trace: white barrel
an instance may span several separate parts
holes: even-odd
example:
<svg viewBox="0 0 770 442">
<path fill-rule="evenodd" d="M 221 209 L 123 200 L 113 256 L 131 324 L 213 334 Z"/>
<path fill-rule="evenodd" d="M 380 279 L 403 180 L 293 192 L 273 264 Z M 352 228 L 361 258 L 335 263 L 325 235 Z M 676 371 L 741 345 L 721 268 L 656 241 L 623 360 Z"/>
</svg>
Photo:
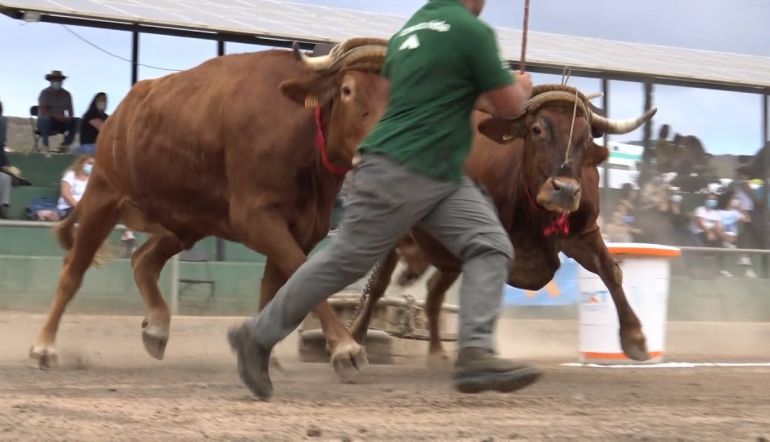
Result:
<svg viewBox="0 0 770 442">
<path fill-rule="evenodd" d="M 679 248 L 649 244 L 625 243 L 607 244 L 608 249 L 622 269 L 624 290 L 629 303 L 640 320 L 647 339 L 648 350 L 653 358 L 647 362 L 658 362 L 662 360 L 665 350 L 665 344 L 670 275 L 670 259 L 681 255 Z M 598 276 L 580 267 L 579 277 L 580 303 L 579 309 L 580 329 L 580 357 L 583 362 L 606 364 L 635 362 L 625 356 L 621 349 L 619 337 L 619 324 L 615 305 L 607 288 Z"/>
</svg>

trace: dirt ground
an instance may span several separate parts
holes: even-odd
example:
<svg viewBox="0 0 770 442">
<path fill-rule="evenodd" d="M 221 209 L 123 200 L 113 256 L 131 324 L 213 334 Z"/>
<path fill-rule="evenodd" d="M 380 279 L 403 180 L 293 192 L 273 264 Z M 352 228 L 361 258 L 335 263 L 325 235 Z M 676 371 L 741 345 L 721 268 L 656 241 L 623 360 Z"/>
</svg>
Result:
<svg viewBox="0 0 770 442">
<path fill-rule="evenodd" d="M 154 361 L 144 354 L 139 337 L 139 317 L 68 316 L 60 329 L 60 366 L 47 372 L 38 370 L 25 357 L 42 319 L 42 315 L 2 313 L 0 317 L 0 440 L 68 440 L 77 441 L 128 440 L 433 440 L 738 440 L 761 441 L 770 439 L 770 367 L 663 369 L 621 369 L 566 367 L 561 362 L 574 362 L 574 356 L 536 361 L 547 371 L 542 382 L 515 394 L 462 395 L 451 390 L 449 372 L 428 370 L 419 359 L 407 365 L 371 366 L 356 384 L 340 384 L 328 365 L 297 362 L 295 336 L 276 350 L 286 371 L 273 374 L 277 394 L 270 403 L 254 401 L 236 377 L 235 360 L 224 343 L 226 327 L 239 322 L 238 318 L 211 319 L 181 318 L 174 320 L 166 361 Z"/>
</svg>

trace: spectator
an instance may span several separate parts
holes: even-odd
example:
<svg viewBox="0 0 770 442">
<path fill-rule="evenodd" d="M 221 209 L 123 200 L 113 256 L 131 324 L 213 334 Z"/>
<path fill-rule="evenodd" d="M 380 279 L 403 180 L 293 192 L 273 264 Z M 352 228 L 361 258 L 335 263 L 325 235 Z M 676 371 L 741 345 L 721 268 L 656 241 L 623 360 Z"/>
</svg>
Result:
<svg viewBox="0 0 770 442">
<path fill-rule="evenodd" d="M 734 202 L 734 208 L 742 214 L 742 221 L 738 229 L 737 235 L 736 246 L 740 248 L 753 248 L 762 247 L 758 239 L 762 236 L 757 234 L 757 230 L 762 227 L 756 225 L 753 214 L 755 207 L 755 199 L 754 192 L 749 183 L 749 176 L 739 169 L 736 173 L 736 179 L 732 182 L 728 188 L 728 192 Z M 756 277 L 750 256 L 747 254 L 743 254 L 738 263 L 744 268 L 745 276 L 752 278 Z"/>
<path fill-rule="evenodd" d="M 96 142 L 98 133 L 108 117 L 106 113 L 107 101 L 107 96 L 105 92 L 100 92 L 95 95 L 90 104 L 88 109 L 81 118 L 80 139 L 80 146 L 77 152 L 79 154 L 85 154 L 94 155 L 96 151 Z"/>
<path fill-rule="evenodd" d="M 670 190 L 671 194 L 667 213 L 670 223 L 674 230 L 675 236 L 678 238 L 682 238 L 687 237 L 689 219 L 683 209 L 682 206 L 683 197 L 678 188 L 671 188 Z"/>
<path fill-rule="evenodd" d="M 74 118 L 74 114 L 71 94 L 63 88 L 62 83 L 66 78 L 61 71 L 55 70 L 45 76 L 46 80 L 50 82 L 50 87 L 41 91 L 38 101 L 39 106 L 38 127 L 44 145 L 50 152 L 49 143 L 49 135 L 56 133 L 65 133 L 65 138 L 58 151 L 65 153 L 74 140 L 77 130 L 79 120 Z"/>
<path fill-rule="evenodd" d="M 626 215 L 621 211 L 619 210 L 614 212 L 611 221 L 605 225 L 605 232 L 607 240 L 611 242 L 633 242 L 634 240 L 633 234 L 640 234 L 642 231 L 634 227 L 626 222 Z"/>
<path fill-rule="evenodd" d="M 79 202 L 85 191 L 94 163 L 93 155 L 84 155 L 77 158 L 70 169 L 65 172 L 61 181 L 60 197 L 57 205 L 57 209 L 61 218 L 65 218 Z"/>
<path fill-rule="evenodd" d="M 720 211 L 717 210 L 718 204 L 718 197 L 716 193 L 710 193 L 705 201 L 703 206 L 698 207 L 693 214 L 693 219 L 691 225 L 691 231 L 695 239 L 696 245 L 703 247 L 722 247 L 722 228 Z M 720 252 L 716 257 L 720 269 L 720 274 L 725 277 L 732 277 L 731 273 L 723 268 L 724 261 L 723 256 Z"/>
<path fill-rule="evenodd" d="M 737 243 L 739 228 L 741 224 L 749 220 L 746 214 L 740 210 L 741 202 L 739 199 L 734 197 L 729 201 L 728 206 L 719 210 L 721 230 L 720 231 L 720 237 L 723 242 L 723 246 L 729 248 L 735 248 Z"/>
<path fill-rule="evenodd" d="M 704 203 L 704 205 L 697 208 L 694 213 L 691 225 L 691 231 L 695 238 L 696 242 L 699 246 L 716 247 L 721 247 L 720 236 L 720 215 L 717 209 L 717 195 L 711 192 Z"/>
</svg>

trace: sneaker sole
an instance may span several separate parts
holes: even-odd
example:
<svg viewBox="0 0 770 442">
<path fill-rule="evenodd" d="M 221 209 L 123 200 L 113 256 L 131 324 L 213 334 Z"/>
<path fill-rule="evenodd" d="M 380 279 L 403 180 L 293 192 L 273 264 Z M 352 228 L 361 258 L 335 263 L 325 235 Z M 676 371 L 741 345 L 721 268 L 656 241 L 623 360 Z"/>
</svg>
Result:
<svg viewBox="0 0 770 442">
<path fill-rule="evenodd" d="M 512 371 L 506 372 L 491 372 L 459 374 L 459 377 L 455 379 L 455 388 L 462 393 L 471 394 L 479 393 L 485 391 L 495 391 L 507 393 L 522 389 L 534 383 L 541 377 L 543 373 L 540 369 L 533 367 L 528 367 Z"/>
</svg>

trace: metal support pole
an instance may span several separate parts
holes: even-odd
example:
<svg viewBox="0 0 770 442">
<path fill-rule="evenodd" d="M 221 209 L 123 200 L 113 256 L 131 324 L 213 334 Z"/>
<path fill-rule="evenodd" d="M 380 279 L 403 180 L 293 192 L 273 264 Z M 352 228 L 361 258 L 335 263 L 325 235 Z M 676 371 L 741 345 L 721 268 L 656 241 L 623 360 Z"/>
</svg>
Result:
<svg viewBox="0 0 770 442">
<path fill-rule="evenodd" d="M 762 95 L 762 122 L 763 130 L 762 147 L 765 147 L 764 154 L 764 175 L 761 177 L 764 181 L 764 198 L 763 205 L 765 209 L 764 225 L 761 230 L 763 234 L 763 245 L 765 249 L 770 249 L 770 154 L 770 115 L 769 106 L 770 95 L 767 90 Z M 770 279 L 770 257 L 763 255 L 762 259 L 765 277 Z"/>
<path fill-rule="evenodd" d="M 171 311 L 172 315 L 177 315 L 179 311 L 179 275 L 180 271 L 179 254 L 172 256 L 171 263 L 171 287 L 170 291 L 171 301 Z"/>
<path fill-rule="evenodd" d="M 606 78 L 602 78 L 601 82 L 602 94 L 603 92 L 602 101 L 602 108 L 604 112 L 605 116 L 609 118 L 609 80 Z M 602 191 L 604 194 L 604 189 L 610 189 L 609 183 L 610 175 L 609 164 L 609 160 L 605 162 L 603 173 L 603 186 Z M 604 134 L 604 147 L 609 150 L 609 134 Z"/>
<path fill-rule="evenodd" d="M 131 66 L 132 71 L 131 82 L 132 86 L 138 82 L 139 51 L 139 34 L 138 30 L 132 30 L 132 56 L 131 60 L 132 68 Z"/>
<path fill-rule="evenodd" d="M 652 158 L 656 156 L 651 145 L 652 131 L 652 121 L 648 120 L 643 127 L 643 144 L 644 148 L 643 153 L 643 163 L 638 184 L 640 188 L 650 179 L 652 168 Z M 645 112 L 653 107 L 653 83 L 648 80 L 644 82 L 644 105 L 643 112 Z"/>
<path fill-rule="evenodd" d="M 220 40 L 217 41 L 217 54 L 218 56 L 222 56 L 225 55 L 225 41 L 220 39 Z"/>
</svg>

